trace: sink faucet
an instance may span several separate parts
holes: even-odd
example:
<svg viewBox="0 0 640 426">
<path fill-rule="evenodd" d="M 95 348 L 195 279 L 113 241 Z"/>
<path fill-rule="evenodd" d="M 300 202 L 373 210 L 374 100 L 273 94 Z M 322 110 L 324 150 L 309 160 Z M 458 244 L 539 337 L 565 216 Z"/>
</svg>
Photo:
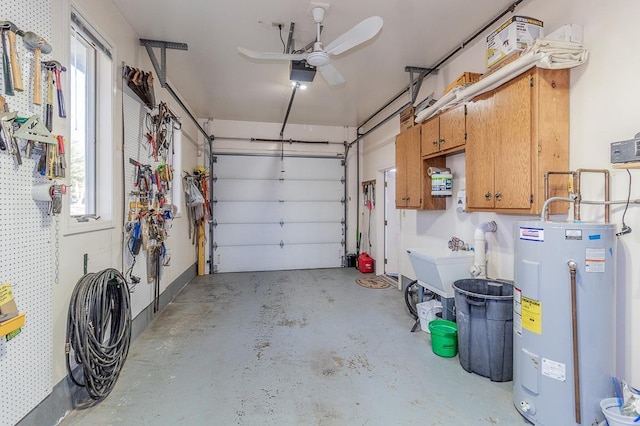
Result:
<svg viewBox="0 0 640 426">
<path fill-rule="evenodd" d="M 448 247 L 453 251 L 463 250 L 467 251 L 471 249 L 470 248 L 468 244 L 467 244 L 462 240 L 454 236 L 448 242 Z"/>
</svg>

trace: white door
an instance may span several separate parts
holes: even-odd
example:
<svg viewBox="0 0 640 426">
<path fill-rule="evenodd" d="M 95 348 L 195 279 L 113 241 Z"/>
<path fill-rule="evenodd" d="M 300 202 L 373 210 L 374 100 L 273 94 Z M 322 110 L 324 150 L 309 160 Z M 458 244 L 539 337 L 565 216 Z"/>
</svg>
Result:
<svg viewBox="0 0 640 426">
<path fill-rule="evenodd" d="M 385 240 L 385 264 L 384 273 L 391 276 L 397 276 L 399 271 L 400 228 L 400 217 L 401 211 L 395 207 L 395 193 L 396 173 L 395 169 L 385 170 L 384 212 L 385 218 L 384 236 Z"/>
<path fill-rule="evenodd" d="M 214 222 L 214 271 L 221 272 L 258 271 L 339 267 L 343 265 L 344 217 L 344 168 L 341 158 L 315 158 L 218 155 L 214 170 L 213 188 L 214 192 L 213 216 Z"/>
</svg>

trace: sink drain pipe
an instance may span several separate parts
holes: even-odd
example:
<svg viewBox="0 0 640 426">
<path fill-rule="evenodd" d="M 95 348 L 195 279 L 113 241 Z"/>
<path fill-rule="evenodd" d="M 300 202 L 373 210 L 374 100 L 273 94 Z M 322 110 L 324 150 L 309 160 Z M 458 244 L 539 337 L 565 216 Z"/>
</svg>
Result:
<svg viewBox="0 0 640 426">
<path fill-rule="evenodd" d="M 496 232 L 497 228 L 497 225 L 495 221 L 490 221 L 482 224 L 477 228 L 474 234 L 474 263 L 470 269 L 470 274 L 475 278 L 486 278 L 486 268 L 487 264 L 486 255 L 486 247 L 485 232 Z"/>
</svg>

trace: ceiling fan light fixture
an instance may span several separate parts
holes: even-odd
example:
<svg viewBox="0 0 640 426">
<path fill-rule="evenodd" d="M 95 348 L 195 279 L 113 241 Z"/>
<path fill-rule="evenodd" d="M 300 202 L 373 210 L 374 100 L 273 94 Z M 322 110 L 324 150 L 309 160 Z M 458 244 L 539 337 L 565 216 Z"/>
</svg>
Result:
<svg viewBox="0 0 640 426">
<path fill-rule="evenodd" d="M 318 67 L 326 65 L 330 62 L 329 56 L 326 52 L 322 51 L 315 51 L 309 53 L 306 60 L 308 64 L 313 66 Z"/>
</svg>

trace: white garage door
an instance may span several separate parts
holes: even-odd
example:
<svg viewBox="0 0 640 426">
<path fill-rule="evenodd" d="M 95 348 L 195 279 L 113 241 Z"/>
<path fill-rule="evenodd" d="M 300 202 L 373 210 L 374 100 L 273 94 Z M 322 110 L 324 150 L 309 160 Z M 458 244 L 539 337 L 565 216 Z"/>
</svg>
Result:
<svg viewBox="0 0 640 426">
<path fill-rule="evenodd" d="M 343 261 L 344 221 L 344 168 L 341 158 L 315 158 L 218 155 L 214 168 L 213 197 L 214 225 L 213 251 L 214 271 L 219 272 L 282 270 L 340 267 Z"/>
</svg>

